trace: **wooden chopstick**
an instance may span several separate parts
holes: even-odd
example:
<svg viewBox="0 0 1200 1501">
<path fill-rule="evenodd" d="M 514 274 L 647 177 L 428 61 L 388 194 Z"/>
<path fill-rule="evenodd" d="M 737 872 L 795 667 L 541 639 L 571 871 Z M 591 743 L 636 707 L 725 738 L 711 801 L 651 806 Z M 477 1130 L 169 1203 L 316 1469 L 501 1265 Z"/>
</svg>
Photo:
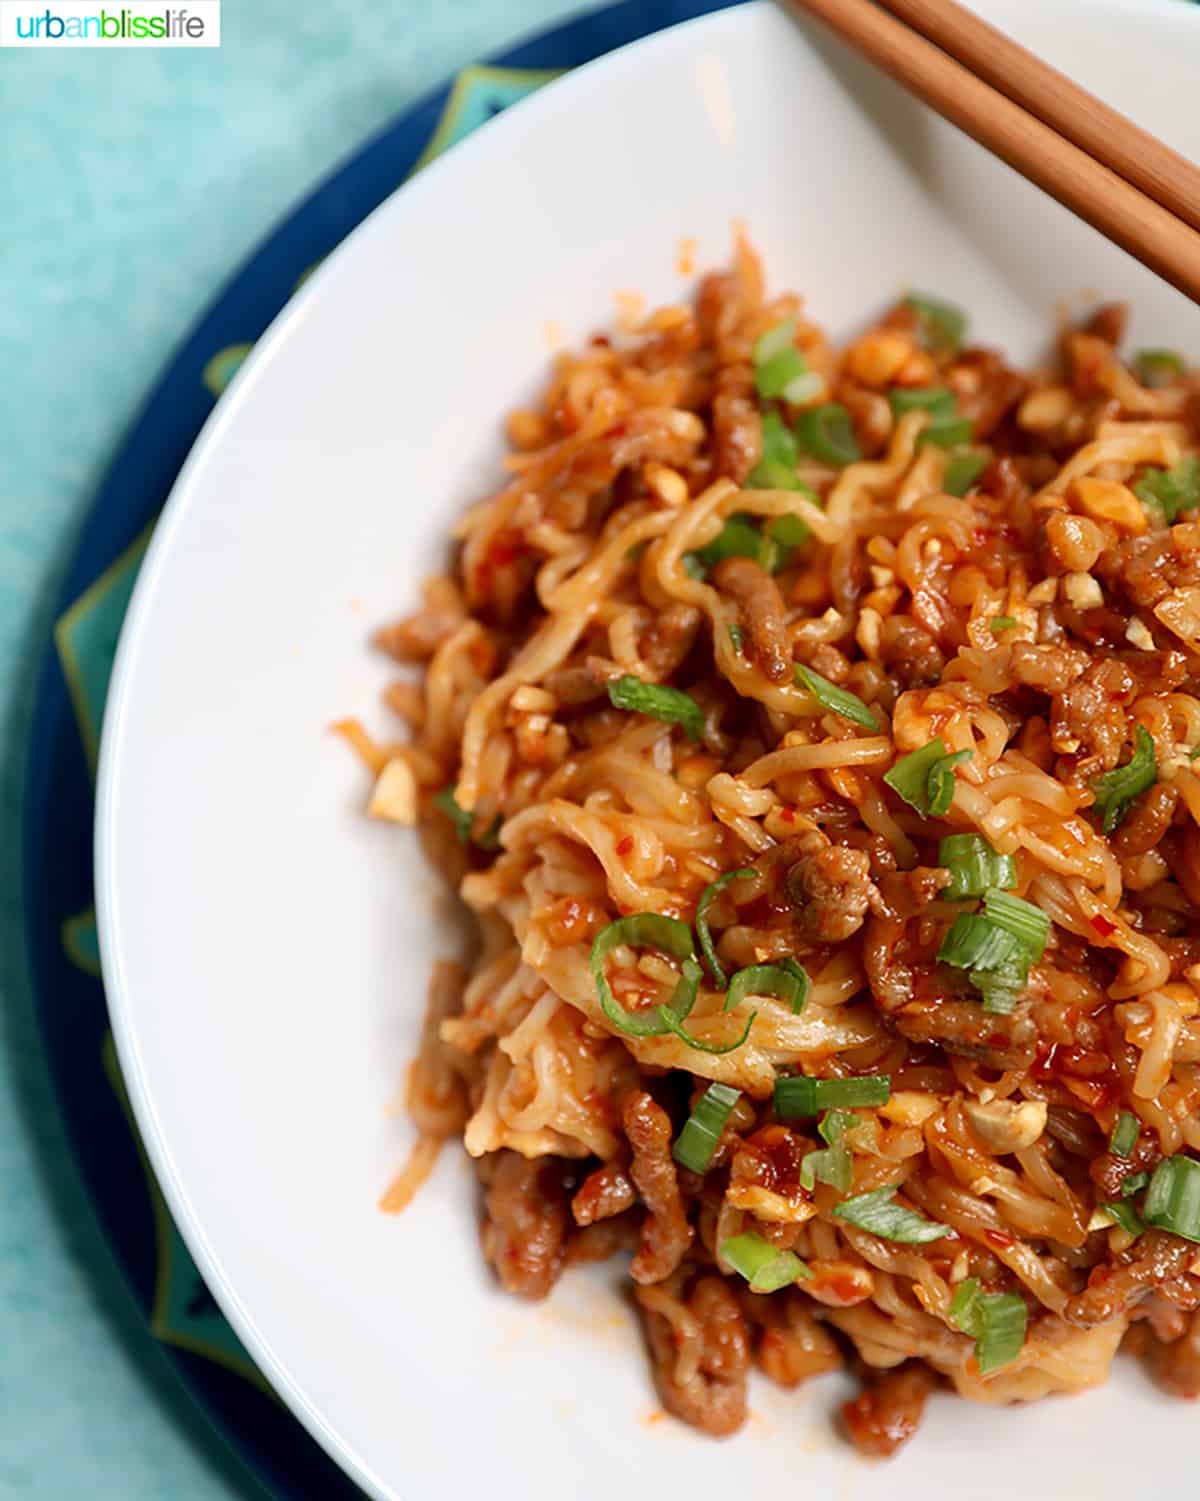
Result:
<svg viewBox="0 0 1200 1501">
<path fill-rule="evenodd" d="M 887 10 L 1095 159 L 1103 161 L 1119 175 L 1193 227 L 1200 231 L 1200 168 L 954 0 L 878 0 Z"/>
<path fill-rule="evenodd" d="M 1192 299 L 1200 302 L 1200 234 L 1177 216 L 982 79 L 871 0 L 783 0 L 797 15 L 813 15 L 929 106 Z"/>
</svg>

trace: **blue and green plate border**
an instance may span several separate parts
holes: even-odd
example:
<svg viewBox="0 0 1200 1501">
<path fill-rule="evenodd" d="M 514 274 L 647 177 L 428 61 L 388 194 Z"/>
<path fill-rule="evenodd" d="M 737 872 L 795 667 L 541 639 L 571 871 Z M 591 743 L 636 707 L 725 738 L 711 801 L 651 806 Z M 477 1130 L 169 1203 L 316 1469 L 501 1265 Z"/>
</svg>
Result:
<svg viewBox="0 0 1200 1501">
<path fill-rule="evenodd" d="M 241 267 L 186 339 L 146 399 L 98 491 L 68 577 L 38 685 L 25 798 L 24 890 L 28 944 L 39 1019 L 71 1145 L 95 1209 L 153 1337 L 208 1415 L 270 1492 L 280 1498 L 349 1498 L 360 1494 L 270 1391 L 212 1299 L 162 1201 L 130 1119 L 110 1035 L 100 975 L 93 902 L 92 835 L 95 763 L 104 699 L 121 623 L 150 533 L 188 451 L 240 362 L 310 271 L 413 171 L 557 75 L 658 30 L 726 7 L 734 0 L 625 0 L 581 15 L 484 63 L 468 67 L 370 140 L 290 214 Z"/>
</svg>

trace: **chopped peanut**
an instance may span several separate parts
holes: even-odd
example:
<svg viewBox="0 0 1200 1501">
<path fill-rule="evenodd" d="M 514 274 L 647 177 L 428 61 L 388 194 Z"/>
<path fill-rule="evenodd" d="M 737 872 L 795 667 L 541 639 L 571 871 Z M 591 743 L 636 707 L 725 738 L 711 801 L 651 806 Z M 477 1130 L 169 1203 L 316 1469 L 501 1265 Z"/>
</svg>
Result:
<svg viewBox="0 0 1200 1501">
<path fill-rule="evenodd" d="M 405 759 L 396 758 L 387 762 L 378 776 L 366 810 L 370 816 L 408 826 L 416 825 L 417 818 L 417 787 L 413 770 Z"/>
<path fill-rule="evenodd" d="M 1103 604 L 1103 591 L 1098 581 L 1088 572 L 1073 572 L 1065 575 L 1063 582 L 1064 591 L 1069 602 L 1080 610 L 1087 610 L 1099 607 Z"/>
<path fill-rule="evenodd" d="M 891 331 L 875 331 L 865 335 L 855 342 L 846 353 L 845 369 L 853 378 L 870 387 L 881 387 L 890 384 L 914 354 L 913 344 L 907 336 Z"/>
<path fill-rule="evenodd" d="M 1017 418 L 1018 425 L 1029 431 L 1043 433 L 1055 430 L 1068 418 L 1074 408 L 1075 398 L 1070 390 L 1063 386 L 1049 386 L 1032 391 L 1018 407 Z"/>
<path fill-rule="evenodd" d="M 676 507 L 684 505 L 690 496 L 687 481 L 676 470 L 656 462 L 649 462 L 644 467 L 643 476 L 648 487 L 666 505 Z"/>
<path fill-rule="evenodd" d="M 1141 534 L 1147 529 L 1148 523 L 1145 510 L 1140 501 L 1127 486 L 1116 481 L 1097 479 L 1093 477 L 1077 477 L 1070 485 L 1070 497 L 1085 514 L 1097 520 L 1108 521 L 1131 535 Z"/>
</svg>

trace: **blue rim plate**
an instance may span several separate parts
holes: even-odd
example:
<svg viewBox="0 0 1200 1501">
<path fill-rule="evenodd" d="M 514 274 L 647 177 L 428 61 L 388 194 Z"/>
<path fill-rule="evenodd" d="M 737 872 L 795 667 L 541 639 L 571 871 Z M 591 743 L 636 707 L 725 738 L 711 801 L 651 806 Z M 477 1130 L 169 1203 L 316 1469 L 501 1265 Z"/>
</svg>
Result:
<svg viewBox="0 0 1200 1501">
<path fill-rule="evenodd" d="M 67 580 L 39 678 L 25 799 L 24 884 L 26 927 L 35 1001 L 62 1114 L 91 1200 L 151 1333 L 184 1383 L 259 1480 L 278 1497 L 352 1497 L 360 1494 L 272 1393 L 221 1314 L 192 1262 L 150 1175 L 128 1112 L 111 1042 L 99 968 L 93 907 L 92 834 L 95 759 L 110 668 L 126 606 L 153 525 L 197 435 L 245 355 L 312 268 L 415 170 L 505 108 L 565 71 L 658 30 L 726 7 L 736 0 L 623 0 L 609 8 L 584 14 L 461 73 L 397 118 L 312 192 L 251 255 L 190 333 L 148 396 L 96 496 Z"/>
</svg>

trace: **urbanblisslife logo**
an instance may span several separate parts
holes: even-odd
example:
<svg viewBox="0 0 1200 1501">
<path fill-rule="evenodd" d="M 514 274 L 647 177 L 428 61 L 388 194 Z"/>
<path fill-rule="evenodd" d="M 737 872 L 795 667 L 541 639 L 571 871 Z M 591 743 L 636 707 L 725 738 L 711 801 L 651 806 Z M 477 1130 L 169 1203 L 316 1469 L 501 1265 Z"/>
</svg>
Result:
<svg viewBox="0 0 1200 1501">
<path fill-rule="evenodd" d="M 0 0 L 0 47 L 216 47 L 220 45 L 220 0 L 194 0 L 190 3 L 115 3 L 93 0 Z"/>
</svg>

